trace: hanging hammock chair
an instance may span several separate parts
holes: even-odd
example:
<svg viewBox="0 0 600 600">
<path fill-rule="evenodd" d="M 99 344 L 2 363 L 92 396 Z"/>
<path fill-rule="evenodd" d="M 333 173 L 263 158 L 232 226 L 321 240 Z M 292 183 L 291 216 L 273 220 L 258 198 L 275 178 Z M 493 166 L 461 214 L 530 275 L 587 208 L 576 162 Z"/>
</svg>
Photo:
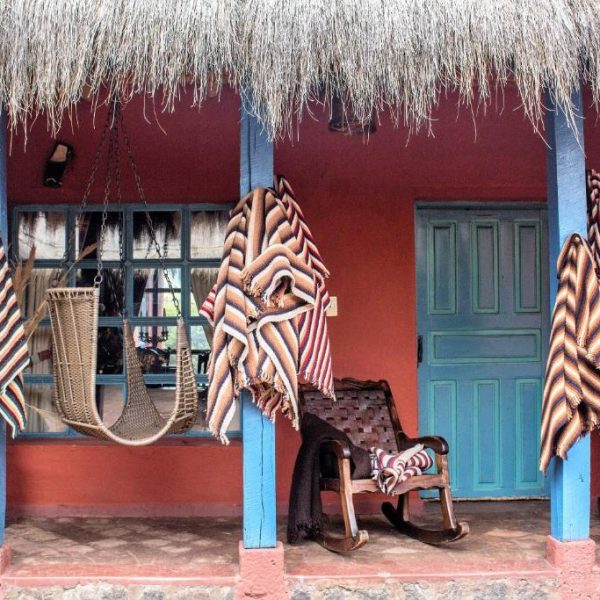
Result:
<svg viewBox="0 0 600 600">
<path fill-rule="evenodd" d="M 186 432 L 195 425 L 198 412 L 198 389 L 184 320 L 157 240 L 123 122 L 120 105 L 116 100 L 109 114 L 82 202 L 80 214 L 85 206 L 106 141 L 106 132 L 110 131 L 102 218 L 97 249 L 97 271 L 93 287 L 71 288 L 50 288 L 47 292 L 47 300 L 52 329 L 53 375 L 53 396 L 56 408 L 63 421 L 79 433 L 129 446 L 148 445 L 169 434 Z M 119 204 L 121 199 L 119 156 L 119 134 L 124 139 L 126 152 L 136 183 L 139 197 L 144 204 L 148 230 L 156 251 L 177 312 L 176 375 L 175 402 L 170 415 L 166 417 L 159 412 L 150 397 L 143 378 L 143 374 L 126 309 L 122 311 L 124 345 L 123 349 L 126 390 L 126 400 L 120 417 L 110 427 L 104 423 L 98 409 L 96 397 L 96 383 L 100 286 L 102 279 L 102 247 L 105 235 L 112 172 L 114 176 Z M 120 226 L 121 274 L 124 300 L 126 298 L 122 230 Z M 78 227 L 75 227 L 65 254 L 65 265 Z"/>
</svg>

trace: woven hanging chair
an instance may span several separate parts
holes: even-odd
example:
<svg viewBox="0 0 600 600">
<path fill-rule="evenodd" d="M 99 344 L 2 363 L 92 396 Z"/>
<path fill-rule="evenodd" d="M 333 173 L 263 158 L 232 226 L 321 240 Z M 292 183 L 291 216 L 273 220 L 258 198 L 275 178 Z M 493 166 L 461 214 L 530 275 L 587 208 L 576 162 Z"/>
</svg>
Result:
<svg viewBox="0 0 600 600">
<path fill-rule="evenodd" d="M 148 445 L 168 434 L 185 432 L 194 426 L 198 412 L 198 391 L 189 343 L 178 300 L 174 290 L 154 228 L 124 125 L 120 103 L 115 99 L 112 111 L 108 112 L 105 126 L 81 205 L 81 212 L 86 205 L 102 153 L 108 140 L 108 148 L 102 219 L 97 250 L 97 271 L 93 287 L 71 288 L 51 288 L 47 290 L 47 302 L 53 337 L 53 400 L 63 421 L 79 433 L 129 446 Z M 108 215 L 108 204 L 111 187 L 111 173 L 114 177 L 119 202 L 121 197 L 119 157 L 119 138 L 124 139 L 127 156 L 136 184 L 140 200 L 144 205 L 147 227 L 159 259 L 177 314 L 176 373 L 176 386 L 174 407 L 168 417 L 162 416 L 150 398 L 145 383 L 129 320 L 123 310 L 124 363 L 126 388 L 126 399 L 122 413 L 113 425 L 107 426 L 100 416 L 96 400 L 96 382 L 100 286 L 103 277 L 102 252 Z M 122 281 L 126 284 L 122 232 L 119 243 Z M 74 243 L 75 227 L 65 253 L 65 264 L 68 258 L 69 248 Z"/>
<path fill-rule="evenodd" d="M 167 434 L 180 433 L 190 429 L 195 424 L 198 411 L 198 394 L 191 353 L 183 320 L 178 318 L 175 404 L 168 418 L 161 415 L 150 398 L 143 377 L 129 321 L 123 319 L 124 351 L 127 389 L 126 400 L 122 413 L 112 426 L 105 425 L 98 411 L 96 400 L 96 365 L 99 288 L 54 288 L 47 291 L 47 297 L 53 337 L 54 384 L 53 389 L 54 402 L 63 421 L 79 433 L 131 446 L 149 445 Z"/>
</svg>

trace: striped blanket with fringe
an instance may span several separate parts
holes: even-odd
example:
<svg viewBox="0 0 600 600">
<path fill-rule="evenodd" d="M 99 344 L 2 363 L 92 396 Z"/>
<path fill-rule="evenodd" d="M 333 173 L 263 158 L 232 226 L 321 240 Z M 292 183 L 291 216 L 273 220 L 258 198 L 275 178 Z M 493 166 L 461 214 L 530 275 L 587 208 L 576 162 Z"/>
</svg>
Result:
<svg viewBox="0 0 600 600">
<path fill-rule="evenodd" d="M 568 451 L 578 439 L 600 424 L 600 294 L 592 250 L 587 241 L 577 234 L 572 234 L 565 243 L 557 261 L 557 270 L 559 281 L 555 306 L 553 312 L 549 351 L 545 377 L 542 414 L 540 468 L 545 471 L 553 455 L 564 459 Z"/>
<path fill-rule="evenodd" d="M 324 281 L 329 275 L 287 180 L 279 178 L 274 189 L 258 188 L 243 198 L 232 211 L 226 234 L 222 261 L 216 283 L 199 311 L 214 327 L 213 345 L 209 367 L 207 418 L 209 430 L 227 444 L 226 430 L 235 412 L 235 400 L 243 389 L 250 390 L 254 402 L 263 413 L 273 419 L 279 409 L 298 427 L 298 410 L 297 391 L 299 375 L 328 396 L 334 398 L 332 369 L 325 311 L 330 301 Z"/>
<path fill-rule="evenodd" d="M 399 486 L 413 476 L 418 476 L 433 466 L 433 460 L 422 444 L 418 444 L 399 453 L 387 453 L 382 449 L 374 447 L 370 448 L 372 473 L 372 478 L 377 482 L 378 486 L 383 493 L 390 495 L 396 494 Z"/>
<path fill-rule="evenodd" d="M 13 438 L 21 430 L 25 428 L 26 420 L 23 378 L 22 372 L 29 363 L 29 357 L 26 338 L 23 327 L 20 309 L 18 305 L 7 258 L 0 239 L 0 414 L 11 427 Z"/>
</svg>

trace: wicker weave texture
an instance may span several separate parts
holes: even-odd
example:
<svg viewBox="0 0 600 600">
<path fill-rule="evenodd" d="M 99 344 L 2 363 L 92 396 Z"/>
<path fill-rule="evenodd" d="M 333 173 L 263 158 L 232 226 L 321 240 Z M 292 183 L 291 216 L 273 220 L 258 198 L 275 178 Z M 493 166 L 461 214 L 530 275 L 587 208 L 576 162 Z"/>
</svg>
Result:
<svg viewBox="0 0 600 600">
<path fill-rule="evenodd" d="M 336 384 L 336 403 L 322 395 L 320 391 L 309 388 L 304 388 L 301 393 L 301 404 L 300 409 L 302 413 L 307 412 L 314 414 L 348 435 L 351 441 L 356 445 L 367 449 L 373 446 L 396 452 L 398 448 L 385 390 L 375 383 L 369 389 L 340 389 Z"/>
<path fill-rule="evenodd" d="M 123 320 L 125 370 L 127 389 L 127 398 L 122 413 L 115 423 L 109 427 L 104 424 L 98 412 L 95 394 L 98 310 L 99 302 L 98 290 L 93 288 L 55 288 L 47 291 L 53 338 L 54 378 L 54 400 L 58 411 L 64 421 L 80 433 L 126 445 L 145 445 L 153 442 L 168 434 L 186 431 L 195 425 L 198 411 L 198 391 L 185 324 L 182 319 L 178 319 L 176 382 L 174 409 L 168 417 L 163 417 L 155 407 L 148 393 L 139 362 L 129 320 Z"/>
</svg>

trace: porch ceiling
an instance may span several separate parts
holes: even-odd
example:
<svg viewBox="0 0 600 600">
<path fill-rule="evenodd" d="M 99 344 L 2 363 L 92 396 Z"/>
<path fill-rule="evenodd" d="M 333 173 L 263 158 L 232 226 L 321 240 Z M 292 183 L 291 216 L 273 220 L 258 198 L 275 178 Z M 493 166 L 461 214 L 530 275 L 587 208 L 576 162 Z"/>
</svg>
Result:
<svg viewBox="0 0 600 600">
<path fill-rule="evenodd" d="M 464 103 L 490 99 L 495 81 L 502 85 L 514 79 L 528 117 L 537 125 L 542 112 L 542 91 L 550 87 L 559 103 L 571 108 L 570 91 L 581 81 L 591 86 L 596 101 L 600 95 L 600 17 L 596 0 L 534 0 L 498 2 L 494 0 L 356 0 L 270 0 L 178 0 L 73 2 L 69 0 L 6 0 L 0 8 L 0 101 L 6 105 L 13 126 L 44 112 L 56 131 L 66 111 L 84 96 L 91 96 L 103 86 L 125 98 L 134 93 L 161 93 L 161 102 L 170 110 L 183 84 L 194 85 L 197 104 L 227 82 L 246 94 L 248 102 L 271 136 L 289 132 L 293 121 L 313 97 L 328 99 L 343 91 L 357 117 L 366 121 L 375 112 L 390 106 L 395 117 L 416 127 L 425 124 L 443 89 L 457 89 Z"/>
</svg>

